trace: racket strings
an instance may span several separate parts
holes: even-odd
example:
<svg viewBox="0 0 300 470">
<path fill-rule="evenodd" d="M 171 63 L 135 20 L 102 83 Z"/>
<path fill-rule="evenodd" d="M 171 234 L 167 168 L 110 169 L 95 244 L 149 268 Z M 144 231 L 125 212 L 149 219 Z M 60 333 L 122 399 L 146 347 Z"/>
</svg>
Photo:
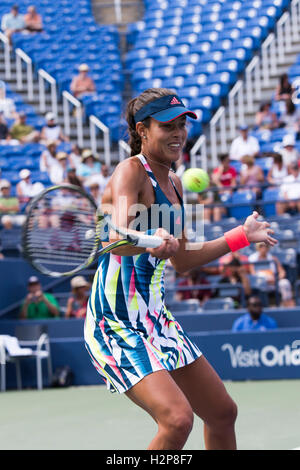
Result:
<svg viewBox="0 0 300 470">
<path fill-rule="evenodd" d="M 62 266 L 61 272 L 64 272 L 66 266 L 74 269 L 88 261 L 99 244 L 95 241 L 96 227 L 95 206 L 85 196 L 75 197 L 72 191 L 67 193 L 59 189 L 50 192 L 37 202 L 28 217 L 25 244 L 25 250 L 28 256 L 36 262 L 39 266 L 46 270 L 52 270 L 54 266 L 57 271 Z"/>
</svg>

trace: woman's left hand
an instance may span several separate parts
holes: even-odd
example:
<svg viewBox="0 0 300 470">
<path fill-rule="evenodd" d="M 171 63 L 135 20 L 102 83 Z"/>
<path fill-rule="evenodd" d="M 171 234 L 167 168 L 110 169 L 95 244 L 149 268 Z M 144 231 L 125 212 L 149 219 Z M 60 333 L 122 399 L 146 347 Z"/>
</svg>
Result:
<svg viewBox="0 0 300 470">
<path fill-rule="evenodd" d="M 251 243 L 265 242 L 268 246 L 273 246 L 277 244 L 277 240 L 270 235 L 274 235 L 274 230 L 270 229 L 270 224 L 267 222 L 259 222 L 257 219 L 259 216 L 258 212 L 254 211 L 252 215 L 248 216 L 243 226 L 248 240 Z"/>
</svg>

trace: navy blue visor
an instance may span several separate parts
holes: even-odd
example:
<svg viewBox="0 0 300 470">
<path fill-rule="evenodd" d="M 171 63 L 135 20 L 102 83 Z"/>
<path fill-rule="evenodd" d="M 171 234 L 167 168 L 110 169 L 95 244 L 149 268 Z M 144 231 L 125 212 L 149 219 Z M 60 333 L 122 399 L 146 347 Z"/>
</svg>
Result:
<svg viewBox="0 0 300 470">
<path fill-rule="evenodd" d="M 149 117 L 151 117 L 160 122 L 168 122 L 173 120 L 177 118 L 182 115 L 187 115 L 193 119 L 197 119 L 197 115 L 193 112 L 187 109 L 181 100 L 177 95 L 168 95 L 157 99 L 149 103 L 144 106 L 134 115 L 135 124 L 142 121 Z"/>
</svg>

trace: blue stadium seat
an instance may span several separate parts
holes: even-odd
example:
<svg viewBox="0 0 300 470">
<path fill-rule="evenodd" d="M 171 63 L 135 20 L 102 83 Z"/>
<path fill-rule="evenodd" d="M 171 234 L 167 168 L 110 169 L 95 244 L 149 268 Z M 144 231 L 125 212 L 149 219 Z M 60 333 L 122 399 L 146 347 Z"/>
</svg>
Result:
<svg viewBox="0 0 300 470">
<path fill-rule="evenodd" d="M 254 208 L 255 199 L 256 199 L 255 195 L 252 191 L 244 190 L 246 191 L 233 193 L 232 198 L 232 204 L 238 204 L 237 206 L 229 208 L 229 213 L 231 217 L 234 217 L 239 220 L 247 217 L 253 212 Z"/>
<path fill-rule="evenodd" d="M 267 217 L 275 215 L 276 215 L 276 203 L 279 199 L 280 192 L 279 188 L 267 188 L 263 191 L 263 195 L 262 197 L 263 201 L 273 201 L 269 203 L 271 204 L 264 204 L 263 206 L 263 210 L 266 218 Z"/>
</svg>

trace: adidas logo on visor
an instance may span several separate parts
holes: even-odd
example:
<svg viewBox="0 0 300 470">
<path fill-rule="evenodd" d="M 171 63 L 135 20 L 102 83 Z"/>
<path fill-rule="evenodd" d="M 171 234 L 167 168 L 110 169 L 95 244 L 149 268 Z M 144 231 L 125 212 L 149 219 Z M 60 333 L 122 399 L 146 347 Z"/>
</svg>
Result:
<svg viewBox="0 0 300 470">
<path fill-rule="evenodd" d="M 171 101 L 170 104 L 171 105 L 179 105 L 181 104 L 175 96 L 174 96 Z"/>
</svg>

